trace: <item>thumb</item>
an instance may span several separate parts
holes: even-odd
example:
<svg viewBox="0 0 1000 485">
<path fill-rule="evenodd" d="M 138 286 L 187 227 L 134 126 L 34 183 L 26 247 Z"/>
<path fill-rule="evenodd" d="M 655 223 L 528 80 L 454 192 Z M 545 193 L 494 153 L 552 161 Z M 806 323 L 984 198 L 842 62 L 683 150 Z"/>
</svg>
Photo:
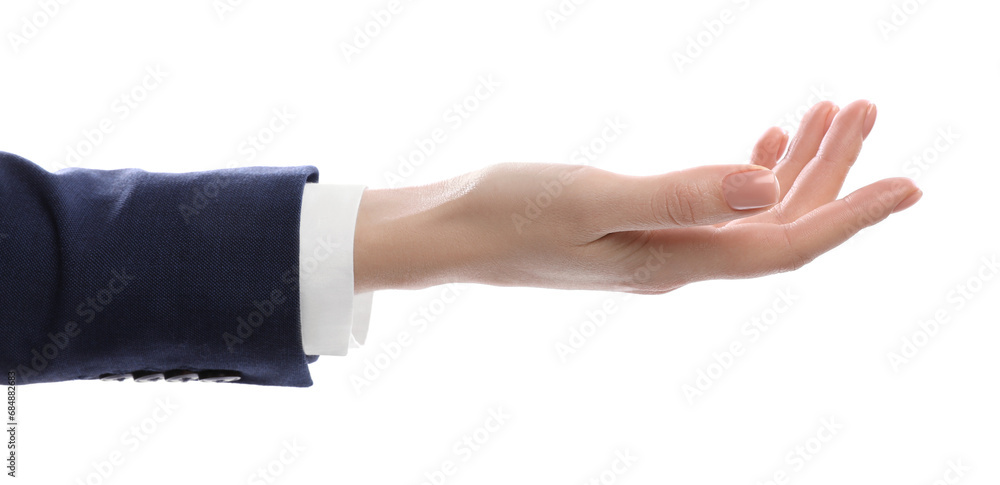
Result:
<svg viewBox="0 0 1000 485">
<path fill-rule="evenodd" d="M 646 230 L 716 224 L 760 213 L 775 205 L 779 201 L 780 193 L 779 184 L 773 172 L 764 166 L 745 165 L 714 165 L 697 167 L 655 176 L 630 177 L 607 186 L 606 200 L 613 201 L 613 209 L 605 211 L 610 213 L 604 229 L 610 232 L 630 230 Z"/>
</svg>

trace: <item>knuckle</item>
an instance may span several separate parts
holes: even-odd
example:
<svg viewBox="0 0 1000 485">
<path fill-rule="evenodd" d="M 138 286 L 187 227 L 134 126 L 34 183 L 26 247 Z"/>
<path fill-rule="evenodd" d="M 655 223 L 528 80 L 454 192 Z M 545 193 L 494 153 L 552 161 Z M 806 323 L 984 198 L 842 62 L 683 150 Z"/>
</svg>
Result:
<svg viewBox="0 0 1000 485">
<path fill-rule="evenodd" d="M 852 237 L 866 227 L 873 225 L 886 218 L 888 213 L 883 207 L 877 208 L 874 212 L 860 205 L 851 194 L 839 201 L 846 209 L 850 215 L 847 221 L 844 225 L 842 238 L 845 239 Z"/>
<path fill-rule="evenodd" d="M 703 192 L 697 184 L 688 182 L 681 182 L 660 190 L 653 202 L 653 211 L 660 223 L 684 227 L 698 225 L 700 209 Z"/>
<path fill-rule="evenodd" d="M 782 232 L 785 245 L 784 255 L 779 266 L 779 271 L 784 272 L 795 271 L 803 267 L 813 261 L 818 255 L 803 253 L 797 246 L 789 234 L 788 228 L 786 226 Z"/>
</svg>

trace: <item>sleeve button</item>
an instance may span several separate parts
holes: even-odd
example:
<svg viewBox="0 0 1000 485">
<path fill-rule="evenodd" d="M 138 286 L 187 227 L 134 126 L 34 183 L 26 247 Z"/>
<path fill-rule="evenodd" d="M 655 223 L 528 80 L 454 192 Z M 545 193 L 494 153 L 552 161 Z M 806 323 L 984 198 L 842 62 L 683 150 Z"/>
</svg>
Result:
<svg viewBox="0 0 1000 485">
<path fill-rule="evenodd" d="M 199 380 L 199 376 L 196 372 L 185 370 L 172 370 L 164 373 L 165 380 L 168 382 L 182 382 L 195 381 Z"/>
<path fill-rule="evenodd" d="M 102 381 L 117 381 L 119 382 L 131 379 L 133 377 L 131 373 L 126 373 L 122 374 L 103 374 L 98 378 Z"/>
<path fill-rule="evenodd" d="M 199 374 L 199 380 L 203 382 L 233 382 L 238 381 L 242 378 L 238 373 L 227 371 L 201 371 Z"/>
<path fill-rule="evenodd" d="M 153 382 L 163 380 L 164 376 L 163 373 L 157 372 L 148 372 L 144 371 L 142 372 L 137 372 L 133 373 L 134 381 L 137 382 Z"/>
</svg>

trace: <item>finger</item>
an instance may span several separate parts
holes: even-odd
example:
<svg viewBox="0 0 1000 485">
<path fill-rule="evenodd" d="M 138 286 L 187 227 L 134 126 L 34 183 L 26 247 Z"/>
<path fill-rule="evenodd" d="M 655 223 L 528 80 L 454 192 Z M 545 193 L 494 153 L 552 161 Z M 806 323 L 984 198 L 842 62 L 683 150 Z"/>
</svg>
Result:
<svg viewBox="0 0 1000 485">
<path fill-rule="evenodd" d="M 702 245 L 702 255 L 691 256 L 696 260 L 708 262 L 704 271 L 709 277 L 748 278 L 797 269 L 850 238 L 862 229 L 882 221 L 890 214 L 911 206 L 920 198 L 921 192 L 909 178 L 884 179 L 862 188 L 843 198 L 825 205 L 791 223 L 781 225 L 758 223 L 728 226 L 718 231 L 711 244 Z"/>
<path fill-rule="evenodd" d="M 907 178 L 892 178 L 882 180 L 859 189 L 841 199 L 830 202 L 805 215 L 793 223 L 789 224 L 786 229 L 791 252 L 800 260 L 798 264 L 803 264 L 839 245 L 863 229 L 882 221 L 891 214 L 907 208 L 915 204 L 922 194 L 913 181 Z"/>
<path fill-rule="evenodd" d="M 852 102 L 838 113 L 820 146 L 815 157 L 803 170 L 792 185 L 781 209 L 782 215 L 786 220 L 791 221 L 837 198 L 849 171 L 859 155 L 863 140 L 873 125 L 876 114 L 875 106 L 866 100 Z"/>
<path fill-rule="evenodd" d="M 823 101 L 813 106 L 808 113 L 804 116 L 785 156 L 776 166 L 775 171 L 782 189 L 781 197 L 783 199 L 803 168 L 815 155 L 833 118 L 839 109 L 832 101 Z"/>
<path fill-rule="evenodd" d="M 785 153 L 789 143 L 790 139 L 789 133 L 783 129 L 782 130 L 783 136 L 780 144 L 776 152 L 776 160 L 780 160 Z"/>
<path fill-rule="evenodd" d="M 714 165 L 697 167 L 656 176 L 634 177 L 605 172 L 595 173 L 596 179 L 584 184 L 574 186 L 589 193 L 580 200 L 591 200 L 588 214 L 593 214 L 600 231 L 611 232 L 630 230 L 647 230 L 705 225 L 732 220 L 760 213 L 778 202 L 779 187 L 773 172 L 763 167 L 752 165 Z"/>
<path fill-rule="evenodd" d="M 752 152 L 750 163 L 756 165 L 768 168 L 773 169 L 781 156 L 788 141 L 788 134 L 782 129 L 778 127 L 771 127 L 762 135 L 755 145 Z"/>
</svg>

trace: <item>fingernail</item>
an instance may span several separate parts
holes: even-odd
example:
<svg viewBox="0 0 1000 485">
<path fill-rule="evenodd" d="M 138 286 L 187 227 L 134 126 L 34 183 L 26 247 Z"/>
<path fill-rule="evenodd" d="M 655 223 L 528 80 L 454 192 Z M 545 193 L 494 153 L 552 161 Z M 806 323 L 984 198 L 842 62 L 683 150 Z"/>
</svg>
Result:
<svg viewBox="0 0 1000 485">
<path fill-rule="evenodd" d="M 862 128 L 862 132 L 863 138 L 867 138 L 873 127 L 877 116 L 877 109 L 875 104 L 870 104 L 867 111 L 865 120 Z"/>
<path fill-rule="evenodd" d="M 771 206 L 777 203 L 780 195 L 779 184 L 773 172 L 769 170 L 757 170 L 734 173 L 727 175 L 723 181 L 724 196 L 728 205 L 735 210 L 744 210 L 761 208 Z"/>
<path fill-rule="evenodd" d="M 840 106 L 833 106 L 828 114 L 824 130 L 828 131 L 835 117 L 840 110 Z"/>
<path fill-rule="evenodd" d="M 892 213 L 896 213 L 906 209 L 912 206 L 921 199 L 922 195 L 922 191 L 918 188 L 916 191 L 904 199 L 893 209 Z"/>
</svg>

